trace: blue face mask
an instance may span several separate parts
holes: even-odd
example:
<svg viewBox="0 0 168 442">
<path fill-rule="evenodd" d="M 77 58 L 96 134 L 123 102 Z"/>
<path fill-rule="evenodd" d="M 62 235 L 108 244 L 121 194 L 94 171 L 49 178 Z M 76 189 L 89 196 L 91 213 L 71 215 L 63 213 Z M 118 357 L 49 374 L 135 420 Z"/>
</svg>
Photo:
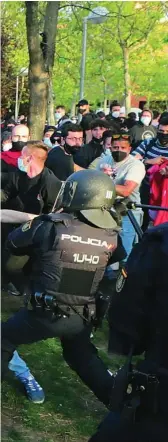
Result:
<svg viewBox="0 0 168 442">
<path fill-rule="evenodd" d="M 43 141 L 47 146 L 47 147 L 52 148 L 53 146 L 49 138 L 44 138 Z"/>
<path fill-rule="evenodd" d="M 106 148 L 108 149 L 105 149 L 104 154 L 107 156 L 111 155 L 111 151 L 110 148 Z"/>
<path fill-rule="evenodd" d="M 28 166 L 25 166 L 23 162 L 23 160 L 20 156 L 18 159 L 18 167 L 20 171 L 27 173 Z"/>
</svg>

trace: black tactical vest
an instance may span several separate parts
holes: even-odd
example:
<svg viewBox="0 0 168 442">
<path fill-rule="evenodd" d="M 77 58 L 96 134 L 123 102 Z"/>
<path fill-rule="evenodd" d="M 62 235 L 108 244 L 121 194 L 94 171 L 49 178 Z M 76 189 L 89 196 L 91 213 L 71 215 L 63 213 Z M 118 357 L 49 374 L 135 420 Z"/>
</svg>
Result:
<svg viewBox="0 0 168 442">
<path fill-rule="evenodd" d="M 117 231 L 95 228 L 81 222 L 76 218 L 71 215 L 65 214 L 55 214 L 47 216 L 48 220 L 44 222 L 48 245 L 47 249 L 42 245 L 36 252 L 36 259 L 33 265 L 33 277 L 35 290 L 43 291 L 47 294 L 56 296 L 57 301 L 64 304 L 81 305 L 93 302 L 100 282 L 104 274 L 108 262 L 117 246 Z"/>
</svg>

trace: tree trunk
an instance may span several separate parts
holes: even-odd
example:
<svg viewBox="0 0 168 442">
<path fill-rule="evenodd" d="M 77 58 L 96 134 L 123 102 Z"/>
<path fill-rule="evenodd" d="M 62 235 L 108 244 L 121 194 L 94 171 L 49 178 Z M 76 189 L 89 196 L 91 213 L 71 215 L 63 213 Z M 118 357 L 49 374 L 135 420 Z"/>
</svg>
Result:
<svg viewBox="0 0 168 442">
<path fill-rule="evenodd" d="M 129 70 L 129 50 L 127 47 L 123 46 L 122 49 L 123 53 L 124 71 L 124 75 L 125 93 L 125 104 L 126 114 L 128 114 L 130 110 L 131 106 L 131 84 Z"/>
<path fill-rule="evenodd" d="M 47 122 L 49 125 L 53 125 L 53 126 L 55 125 L 54 108 L 53 96 L 52 81 L 51 76 L 49 80 L 48 94 L 47 111 Z"/>
<path fill-rule="evenodd" d="M 27 38 L 29 54 L 29 84 L 30 94 L 29 117 L 29 126 L 31 139 L 35 139 L 37 140 L 42 139 L 46 118 L 48 96 L 49 82 L 52 75 L 52 70 L 54 62 L 55 46 L 59 2 L 53 1 L 47 2 L 44 27 L 44 31 L 41 39 L 40 35 L 38 15 L 38 1 L 26 1 L 26 16 Z"/>
</svg>

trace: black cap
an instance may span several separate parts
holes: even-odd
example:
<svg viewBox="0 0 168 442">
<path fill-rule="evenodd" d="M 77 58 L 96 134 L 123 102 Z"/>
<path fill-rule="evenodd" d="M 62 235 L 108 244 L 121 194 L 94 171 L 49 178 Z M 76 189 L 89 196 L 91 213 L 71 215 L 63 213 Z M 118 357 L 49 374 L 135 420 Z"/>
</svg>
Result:
<svg viewBox="0 0 168 442">
<path fill-rule="evenodd" d="M 77 103 L 77 107 L 83 106 L 84 105 L 88 105 L 89 104 L 87 100 L 86 99 L 82 99 Z"/>
</svg>

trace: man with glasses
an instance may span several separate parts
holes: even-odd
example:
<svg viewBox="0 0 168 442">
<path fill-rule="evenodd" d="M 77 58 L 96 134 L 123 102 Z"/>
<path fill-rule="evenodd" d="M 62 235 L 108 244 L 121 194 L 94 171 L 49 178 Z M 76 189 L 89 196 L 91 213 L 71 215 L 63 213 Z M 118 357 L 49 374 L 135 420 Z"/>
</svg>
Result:
<svg viewBox="0 0 168 442">
<path fill-rule="evenodd" d="M 130 154 L 131 148 L 129 134 L 121 131 L 117 134 L 112 135 L 111 139 L 110 154 L 105 156 L 103 155 L 99 159 L 97 158 L 88 168 L 100 170 L 109 175 L 114 180 L 117 196 L 121 198 L 126 198 L 133 202 L 140 203 L 140 194 L 139 189 L 142 181 L 145 175 L 145 168 L 142 162 L 138 161 Z M 128 217 L 129 216 L 123 216 L 123 220 L 121 236 L 124 247 L 127 253 L 127 259 L 132 249 L 133 244 L 136 238 L 136 233 Z M 133 210 L 133 211 L 137 221 L 141 226 L 143 217 L 141 208 Z"/>
<path fill-rule="evenodd" d="M 74 163 L 74 159 L 75 153 L 79 151 L 83 143 L 83 130 L 80 126 L 76 124 L 70 123 L 62 127 L 61 132 L 61 145 L 55 147 L 49 152 L 48 157 L 46 162 L 46 166 L 51 170 L 52 170 L 56 177 L 63 181 L 65 181 L 73 172 L 82 169 Z"/>
</svg>

